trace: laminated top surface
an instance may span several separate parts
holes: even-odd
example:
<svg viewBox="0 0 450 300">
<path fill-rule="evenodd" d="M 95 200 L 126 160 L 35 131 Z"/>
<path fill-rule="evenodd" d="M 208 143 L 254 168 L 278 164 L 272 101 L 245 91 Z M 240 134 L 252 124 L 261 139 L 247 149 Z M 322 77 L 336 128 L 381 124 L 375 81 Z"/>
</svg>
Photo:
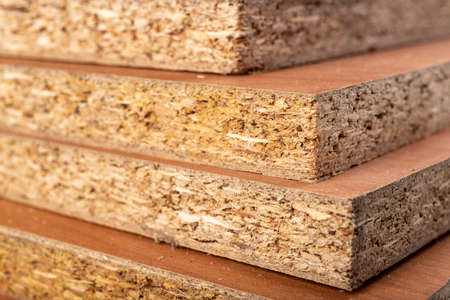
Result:
<svg viewBox="0 0 450 300">
<path fill-rule="evenodd" d="M 60 63 L 43 61 L 0 58 L 1 110 L 0 126 L 6 129 L 70 141 L 146 154 L 159 157 L 258 173 L 278 177 L 311 182 L 324 179 L 450 126 L 448 97 L 450 66 L 450 38 L 430 43 L 415 45 L 273 72 L 234 76 L 159 71 L 143 69 Z"/>
<path fill-rule="evenodd" d="M 427 168 L 438 164 L 447 162 L 450 158 L 450 128 L 437 134 L 401 148 L 348 170 L 341 174 L 317 183 L 310 183 L 291 180 L 275 177 L 199 164 L 165 159 L 147 155 L 108 149 L 68 142 L 57 141 L 47 138 L 38 138 L 40 140 L 54 142 L 62 144 L 115 154 L 123 156 L 196 170 L 222 175 L 234 177 L 301 190 L 307 192 L 328 196 L 348 199 L 366 195 L 371 192 L 377 190 Z M 17 136 L 36 138 L 26 134 L 8 132 L 0 129 L 1 134 L 11 134 Z"/>
<path fill-rule="evenodd" d="M 443 237 L 441 240 L 391 269 L 355 292 L 346 292 L 333 288 L 311 282 L 218 257 L 183 248 L 175 249 L 168 245 L 157 243 L 150 239 L 100 226 L 0 199 L 0 226 L 27 232 L 45 237 L 129 260 L 132 263 L 139 263 L 208 281 L 261 296 L 278 299 L 292 299 L 302 295 L 302 299 L 370 299 L 374 297 L 378 299 L 389 299 L 406 296 L 410 299 L 421 299 L 432 294 L 442 286 L 448 278 L 449 260 L 445 258 L 450 249 L 450 236 Z M 416 286 L 420 281 L 420 289 Z"/>
<path fill-rule="evenodd" d="M 305 94 L 317 94 L 340 89 L 386 78 L 396 75 L 426 68 L 450 62 L 450 38 L 437 41 L 371 53 L 287 69 L 270 72 L 245 75 L 236 75 L 230 76 L 181 72 L 162 71 L 147 69 L 134 68 L 114 67 L 86 64 L 71 64 L 58 62 L 29 60 L 0 57 L 0 64 L 31 66 L 45 68 L 87 72 L 125 76 L 140 77 L 150 79 L 192 83 L 205 85 L 230 86 L 248 89 L 256 89 Z"/>
</svg>

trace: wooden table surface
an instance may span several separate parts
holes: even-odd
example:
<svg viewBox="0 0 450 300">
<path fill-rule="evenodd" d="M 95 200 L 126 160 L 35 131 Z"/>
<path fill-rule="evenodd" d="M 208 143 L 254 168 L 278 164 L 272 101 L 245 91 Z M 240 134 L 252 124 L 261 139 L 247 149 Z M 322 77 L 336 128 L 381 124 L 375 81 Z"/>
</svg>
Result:
<svg viewBox="0 0 450 300">
<path fill-rule="evenodd" d="M 241 263 L 183 248 L 175 249 L 165 244 L 159 244 L 150 239 L 81 221 L 42 210 L 0 199 L 0 225 L 39 235 L 137 262 L 209 281 L 232 288 L 275 299 L 334 299 L 338 300 L 377 299 L 405 299 L 409 300 L 426 299 L 445 284 L 450 277 L 450 235 L 448 234 L 371 280 L 361 288 L 353 292 L 346 292 L 330 287 Z"/>
</svg>

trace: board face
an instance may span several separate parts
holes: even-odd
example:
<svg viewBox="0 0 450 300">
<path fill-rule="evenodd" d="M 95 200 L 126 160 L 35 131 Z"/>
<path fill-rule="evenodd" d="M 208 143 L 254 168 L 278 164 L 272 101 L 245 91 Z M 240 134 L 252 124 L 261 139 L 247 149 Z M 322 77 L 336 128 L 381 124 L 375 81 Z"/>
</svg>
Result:
<svg viewBox="0 0 450 300">
<path fill-rule="evenodd" d="M 375 278 L 355 292 L 347 292 L 307 281 L 213 256 L 206 255 L 195 251 L 182 248 L 175 249 L 168 245 L 155 243 L 151 240 L 132 234 L 115 230 L 55 214 L 12 202 L 0 200 L 0 226 L 5 229 L 18 230 L 22 232 L 40 236 L 51 241 L 56 244 L 62 242 L 91 251 L 95 251 L 123 259 L 127 259 L 130 264 L 143 264 L 150 267 L 154 267 L 214 283 L 229 288 L 239 290 L 263 297 L 278 299 L 291 299 L 296 297 L 300 294 L 306 299 L 370 299 L 374 297 L 381 299 L 392 299 L 392 297 L 408 297 L 408 299 L 422 299 L 430 296 L 446 283 L 448 278 L 450 267 L 447 254 L 450 250 L 450 236 L 447 235 L 427 246 L 414 255 L 396 265 Z M 416 282 L 421 282 L 419 287 Z"/>
<path fill-rule="evenodd" d="M 148 155 L 87 145 L 79 143 L 67 142 L 50 138 L 46 138 L 8 130 L 0 129 L 0 134 L 7 137 L 32 140 L 39 142 L 61 145 L 68 148 L 75 148 L 80 147 L 90 151 L 105 153 L 116 156 L 127 157 L 138 160 L 151 162 L 183 169 L 192 170 L 222 176 L 238 178 L 245 180 L 297 190 L 303 192 L 343 199 L 350 199 L 362 196 L 377 190 L 427 168 L 450 159 L 450 129 L 444 130 L 436 134 L 391 152 L 359 166 L 353 168 L 341 174 L 317 183 L 310 183 L 239 171 L 205 165 L 166 159 Z"/>
<path fill-rule="evenodd" d="M 0 153 L 1 168 L 0 193 L 10 199 L 115 228 L 132 232 L 172 244 L 191 248 L 281 272 L 347 289 L 354 289 L 365 281 L 448 230 L 448 185 L 449 143 L 443 143 L 450 135 L 448 130 L 441 133 L 349 171 L 350 177 L 345 174 L 329 179 L 332 184 L 326 189 L 325 181 L 317 184 L 279 185 L 269 177 L 245 177 L 249 173 L 239 172 L 232 176 L 221 173 L 222 169 L 207 171 L 197 168 L 191 169 L 161 161 L 157 162 L 146 156 L 129 155 L 125 152 L 109 152 L 102 149 L 8 133 L 1 136 Z M 369 184 L 360 191 L 348 182 L 351 176 Z M 400 225 L 394 235 L 385 229 Z M 324 273 L 321 268 L 338 269 L 334 272 Z M 342 185 L 335 182 L 342 177 Z"/>
<path fill-rule="evenodd" d="M 337 90 L 369 82 L 380 80 L 397 75 L 450 62 L 450 39 L 441 39 L 432 42 L 415 44 L 396 48 L 349 57 L 340 58 L 312 64 L 275 71 L 243 75 L 236 75 L 230 76 L 184 72 L 169 72 L 165 71 L 139 68 L 129 68 L 88 64 L 77 64 L 52 61 L 23 59 L 11 57 L 0 56 L 0 64 L 35 67 L 71 71 L 134 77 L 158 80 L 217 86 L 226 86 L 247 89 L 276 91 L 289 93 L 308 94 L 318 94 Z"/>
<path fill-rule="evenodd" d="M 318 94 L 308 94 L 244 86 L 246 81 L 234 76 L 224 77 L 242 85 L 219 85 L 221 76 L 192 74 L 177 72 L 168 76 L 190 77 L 196 81 L 212 79 L 212 83 L 191 82 L 174 78 L 168 80 L 95 73 L 101 67 L 91 66 L 83 72 L 70 71 L 81 67 L 75 64 L 65 64 L 62 69 L 31 67 L 40 64 L 48 67 L 54 63 L 27 61 L 5 60 L 13 64 L 0 64 L 0 99 L 0 127 L 13 130 L 67 141 L 98 145 L 175 160 L 211 165 L 289 179 L 311 182 L 319 181 L 446 128 L 450 125 L 450 100 L 447 96 L 450 84 L 449 41 L 443 40 L 428 44 L 418 45 L 298 68 L 295 75 L 281 75 L 282 80 L 300 88 L 304 85 L 329 84 L 332 78 L 342 80 L 334 90 Z M 283 70 L 278 72 L 250 75 L 245 78 L 251 81 L 256 77 L 277 87 L 276 74 L 293 72 L 293 70 Z M 323 65 L 332 72 L 329 79 L 321 75 Z M 155 72 L 151 71 L 121 68 L 128 72 Z M 391 70 L 402 65 L 402 74 Z M 365 78 L 358 70 L 364 71 L 369 78 Z M 366 65 L 357 61 L 371 61 Z"/>
<path fill-rule="evenodd" d="M 391 1 L 387 0 L 351 2 L 347 1 L 315 3 L 277 0 L 247 1 L 230 0 L 224 1 L 202 1 L 186 0 L 175 2 L 156 0 L 139 2 L 122 0 L 86 2 L 79 0 L 71 1 L 67 6 L 42 0 L 11 4 L 10 0 L 3 0 L 0 9 L 0 39 L 4 41 L 0 47 L 0 53 L 30 57 L 127 66 L 220 73 L 225 74 L 278 69 L 349 54 L 364 52 L 420 40 L 441 37 L 449 33 L 450 6 L 439 0 L 422 1 L 406 0 Z"/>
</svg>

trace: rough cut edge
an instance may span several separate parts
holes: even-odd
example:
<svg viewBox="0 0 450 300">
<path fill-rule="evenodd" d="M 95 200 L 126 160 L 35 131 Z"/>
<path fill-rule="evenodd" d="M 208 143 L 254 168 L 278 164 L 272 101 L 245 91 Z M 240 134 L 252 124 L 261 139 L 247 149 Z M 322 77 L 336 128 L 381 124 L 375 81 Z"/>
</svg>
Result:
<svg viewBox="0 0 450 300">
<path fill-rule="evenodd" d="M 126 0 L 87 0 L 56 1 L 38 0 L 31 1 L 23 0 L 0 0 L 0 51 L 1 55 L 31 57 L 45 59 L 141 67 L 221 73 L 232 73 L 241 72 L 238 62 L 243 46 L 238 27 L 238 6 L 235 0 L 210 0 L 206 1 L 188 0 L 175 1 L 157 0 L 142 1 Z"/>
<path fill-rule="evenodd" d="M 447 36 L 450 32 L 450 2 L 443 0 L 429 0 L 425 1 L 407 0 L 379 0 L 375 1 L 367 0 L 363 1 L 345 0 L 338 1 L 330 0 L 315 1 L 283 0 L 235 0 L 241 3 L 239 25 L 244 46 L 239 66 L 242 70 L 270 70 L 298 65 L 345 55 L 364 52 L 427 39 Z"/>
<path fill-rule="evenodd" d="M 138 152 L 170 159 L 180 160 L 260 173 L 266 175 L 306 181 L 318 181 L 450 126 L 450 63 L 449 63 L 317 95 L 311 95 L 156 80 L 2 65 L 0 69 L 0 127 L 37 135 Z"/>
<path fill-rule="evenodd" d="M 169 243 L 186 247 L 335 286 L 348 288 L 348 271 L 350 267 L 350 246 L 352 227 L 351 201 L 306 193 L 301 191 L 224 176 L 186 169 L 73 147 L 14 137 L 0 136 L 0 194 L 10 199 L 108 226 L 136 233 Z M 334 234 L 328 236 L 328 231 Z"/>
<path fill-rule="evenodd" d="M 441 163 L 429 167 L 382 188 L 354 199 L 354 218 L 355 230 L 352 242 L 352 275 L 351 284 L 352 288 L 358 287 L 365 281 L 372 277 L 416 251 L 431 241 L 446 233 L 450 230 L 450 158 Z"/>
<path fill-rule="evenodd" d="M 0 292 L 22 299 L 46 299 L 54 297 L 61 297 L 73 299 L 100 298 L 110 299 L 111 297 L 124 299 L 128 297 L 134 299 L 261 299 L 256 296 L 205 281 L 101 253 L 6 227 L 0 226 Z"/>
<path fill-rule="evenodd" d="M 315 116 L 317 104 L 313 95 L 303 95 L 271 91 L 147 79 L 108 75 L 0 65 L 0 127 L 52 137 L 149 154 L 165 158 L 215 165 L 283 177 L 288 174 L 298 179 L 314 179 L 315 149 Z"/>
<path fill-rule="evenodd" d="M 314 170 L 319 178 L 325 178 L 333 175 L 428 136 L 433 134 L 450 126 L 450 62 L 440 66 L 436 66 L 349 87 L 340 90 L 323 93 L 317 96 L 318 104 L 316 122 L 318 138 L 316 148 L 317 153 Z"/>
<path fill-rule="evenodd" d="M 144 235 L 162 241 L 191 248 L 349 290 L 355 289 L 368 279 L 419 248 L 427 242 L 450 229 L 449 217 L 450 205 L 450 160 L 444 161 L 356 199 L 336 199 L 272 185 L 185 169 L 52 143 L 2 136 L 0 146 L 0 193 L 10 199 L 120 229 Z M 417 237 L 418 231 L 413 230 L 419 225 L 425 239 Z M 394 228 L 387 236 L 385 227 Z"/>
<path fill-rule="evenodd" d="M 445 300 L 449 298 L 450 298 L 450 279 L 449 279 L 446 284 L 432 295 L 430 296 L 428 300 Z"/>
<path fill-rule="evenodd" d="M 72 1 L 22 0 L 0 0 L 0 53 L 7 55 L 131 66 L 222 73 L 242 73 L 257 70 L 271 70 L 358 52 L 416 41 L 444 36 L 450 33 L 450 5 L 448 1 L 436 0 L 418 1 L 414 0 L 338 1 L 258 0 L 197 1 L 193 0 L 171 1 L 159 0 L 143 1 L 121 0 Z"/>
</svg>

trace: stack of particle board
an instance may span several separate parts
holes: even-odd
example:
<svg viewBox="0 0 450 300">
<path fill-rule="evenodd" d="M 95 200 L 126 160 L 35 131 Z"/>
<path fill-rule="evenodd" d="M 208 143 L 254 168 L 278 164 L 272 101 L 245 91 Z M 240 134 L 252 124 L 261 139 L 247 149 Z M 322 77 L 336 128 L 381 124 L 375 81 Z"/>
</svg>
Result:
<svg viewBox="0 0 450 300">
<path fill-rule="evenodd" d="M 355 52 L 450 34 L 450 4 L 445 1 L 378 1 L 375 9 L 373 1 L 171 1 L 63 1 L 57 2 L 0 0 L 0 139 L 0 195 L 8 199 L 170 243 L 349 290 L 359 287 L 362 283 L 450 229 L 450 39 L 443 39 L 301 66 L 293 65 Z M 7 280 L 9 289 L 0 284 L 0 292 L 32 298 L 42 293 L 95 294 L 89 280 L 102 283 L 103 297 L 112 292 L 112 280 L 120 280 L 123 291 L 141 285 L 159 296 L 199 293 L 205 297 L 249 297 L 236 290 L 220 289 L 212 283 L 170 272 L 132 265 L 123 268 L 124 260 L 98 263 L 98 252 L 84 253 L 96 262 L 73 262 L 83 271 L 75 276 L 87 281 L 59 291 L 36 280 L 41 275 L 51 281 L 55 273 L 40 271 L 27 279 L 19 281 L 20 255 L 36 256 L 44 268 L 56 268 L 72 281 L 71 266 L 57 263 L 79 251 L 69 245 L 14 230 L 2 224 L 0 251 L 0 267 L 0 282 Z M 233 75 L 203 74 L 84 64 L 80 62 L 224 73 L 241 73 L 250 70 L 269 70 L 287 66 L 292 68 L 255 74 Z M 80 226 L 84 223 L 56 216 L 63 222 Z M 76 60 L 77 64 L 34 59 Z M 11 259 L 11 247 L 19 248 L 16 259 Z M 39 244 L 43 253 L 33 252 Z M 13 216 L 21 206 L 10 210 Z"/>
</svg>

